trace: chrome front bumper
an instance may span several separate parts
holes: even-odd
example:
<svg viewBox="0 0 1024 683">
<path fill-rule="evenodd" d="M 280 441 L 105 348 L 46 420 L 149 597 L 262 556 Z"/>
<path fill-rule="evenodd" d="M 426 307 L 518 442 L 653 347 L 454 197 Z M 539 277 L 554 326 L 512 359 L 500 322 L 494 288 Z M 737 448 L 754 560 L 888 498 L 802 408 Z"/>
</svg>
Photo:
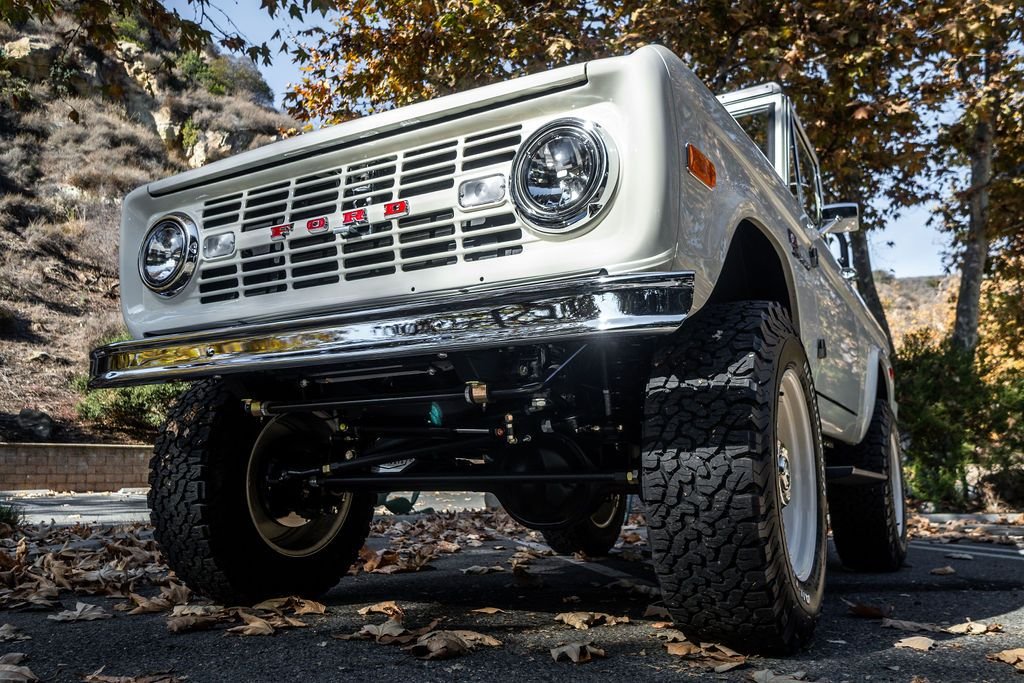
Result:
<svg viewBox="0 0 1024 683">
<path fill-rule="evenodd" d="M 440 293 L 408 303 L 349 310 L 333 314 L 144 339 L 97 348 L 91 355 L 89 387 L 100 388 L 196 379 L 229 374 L 285 370 L 389 358 L 589 338 L 607 335 L 672 333 L 684 321 L 692 305 L 693 272 L 644 272 L 611 276 L 596 275 L 544 281 L 523 282 Z"/>
</svg>

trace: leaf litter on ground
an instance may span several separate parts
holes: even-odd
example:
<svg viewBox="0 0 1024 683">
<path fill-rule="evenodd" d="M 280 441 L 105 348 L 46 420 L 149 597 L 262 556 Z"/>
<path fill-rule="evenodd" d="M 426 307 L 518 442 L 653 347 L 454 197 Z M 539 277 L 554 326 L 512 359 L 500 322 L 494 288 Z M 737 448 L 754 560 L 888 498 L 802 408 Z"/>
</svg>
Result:
<svg viewBox="0 0 1024 683">
<path fill-rule="evenodd" d="M 747 657 L 721 644 L 706 642 L 692 641 L 682 632 L 676 629 L 666 628 L 658 632 L 656 636 L 664 642 L 668 654 L 685 659 L 691 663 L 713 669 L 717 673 L 721 673 L 746 665 Z"/>
</svg>

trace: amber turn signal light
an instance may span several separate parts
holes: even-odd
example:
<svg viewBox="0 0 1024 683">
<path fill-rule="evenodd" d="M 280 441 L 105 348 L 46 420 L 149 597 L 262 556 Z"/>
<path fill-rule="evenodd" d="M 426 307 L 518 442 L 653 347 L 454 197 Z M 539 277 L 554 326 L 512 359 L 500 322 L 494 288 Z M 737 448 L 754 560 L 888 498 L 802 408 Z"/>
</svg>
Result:
<svg viewBox="0 0 1024 683">
<path fill-rule="evenodd" d="M 687 143 L 687 168 L 691 175 L 699 180 L 709 188 L 712 189 L 716 186 L 716 170 L 714 164 L 696 147 L 692 143 Z"/>
</svg>

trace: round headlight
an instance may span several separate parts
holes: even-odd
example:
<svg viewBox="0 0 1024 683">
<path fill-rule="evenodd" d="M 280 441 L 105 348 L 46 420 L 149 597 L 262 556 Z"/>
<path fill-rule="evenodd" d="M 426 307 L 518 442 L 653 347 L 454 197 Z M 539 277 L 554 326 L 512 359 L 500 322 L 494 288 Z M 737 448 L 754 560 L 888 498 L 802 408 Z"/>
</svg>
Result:
<svg viewBox="0 0 1024 683">
<path fill-rule="evenodd" d="M 603 134 L 595 124 L 573 119 L 560 119 L 545 125 L 530 137 L 521 148 L 513 164 L 511 184 L 513 200 L 527 222 L 541 231 L 562 232 L 573 228 L 577 223 L 595 215 L 602 207 L 605 193 L 609 186 L 612 162 Z"/>
<path fill-rule="evenodd" d="M 194 222 L 186 216 L 179 214 L 172 214 L 161 219 L 151 228 L 144 239 L 139 258 L 139 272 L 144 283 L 150 290 L 165 296 L 172 296 L 182 289 L 188 282 L 194 271 L 198 255 L 199 241 L 198 230 Z"/>
</svg>

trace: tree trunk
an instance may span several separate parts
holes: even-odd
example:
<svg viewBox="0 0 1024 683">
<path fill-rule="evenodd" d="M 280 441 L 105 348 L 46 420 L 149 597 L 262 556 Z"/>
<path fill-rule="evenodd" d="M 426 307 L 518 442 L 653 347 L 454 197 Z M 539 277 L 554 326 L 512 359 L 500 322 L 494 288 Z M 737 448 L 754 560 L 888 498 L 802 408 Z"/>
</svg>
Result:
<svg viewBox="0 0 1024 683">
<path fill-rule="evenodd" d="M 849 233 L 854 265 L 857 275 L 856 280 L 857 288 L 868 308 L 882 328 L 889 343 L 890 350 L 894 349 L 892 337 L 887 318 L 875 285 L 866 234 L 863 230 Z"/>
<path fill-rule="evenodd" d="M 989 184 L 991 179 L 994 145 L 991 121 L 982 117 L 976 125 L 972 137 L 969 153 L 971 164 L 971 186 L 967 192 L 969 211 L 968 232 L 963 244 L 964 248 L 961 264 L 961 277 L 956 307 L 955 320 L 951 340 L 956 347 L 973 355 L 978 342 L 978 327 L 980 312 L 981 289 L 989 247 L 989 239 L 987 229 L 989 206 Z"/>
</svg>

